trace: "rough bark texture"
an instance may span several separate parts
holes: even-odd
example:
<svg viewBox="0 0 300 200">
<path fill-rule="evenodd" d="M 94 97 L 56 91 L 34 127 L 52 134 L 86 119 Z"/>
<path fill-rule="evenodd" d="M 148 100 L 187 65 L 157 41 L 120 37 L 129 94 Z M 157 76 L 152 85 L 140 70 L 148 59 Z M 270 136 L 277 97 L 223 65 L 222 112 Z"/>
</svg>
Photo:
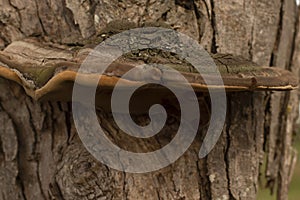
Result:
<svg viewBox="0 0 300 200">
<path fill-rule="evenodd" d="M 277 188 L 278 199 L 287 200 L 288 187 L 295 159 L 295 151 L 291 146 L 298 104 L 298 96 L 297 91 L 282 93 L 245 92 L 241 93 L 228 94 L 228 115 L 222 135 L 212 152 L 205 159 L 198 159 L 198 150 L 205 130 L 200 130 L 197 139 L 191 147 L 180 159 L 170 166 L 157 172 L 145 174 L 128 174 L 110 169 L 94 159 L 83 146 L 76 132 L 69 103 L 57 102 L 35 102 L 15 83 L 0 78 L 0 199 L 126 199 L 256 199 L 261 164 L 266 156 L 267 160 L 266 175 L 271 189 Z M 96 1 L 46 0 L 42 1 L 32 0 L 0 0 L 0 48 L 4 48 L 13 41 L 30 36 L 42 37 L 51 42 L 73 45 L 102 29 L 109 21 L 117 19 L 128 19 L 135 22 L 152 21 L 165 21 L 177 30 L 187 34 L 201 43 L 208 51 L 240 55 L 266 66 L 272 65 L 291 70 L 297 75 L 300 67 L 300 33 L 296 32 L 300 20 L 294 0 L 224 0 L 170 0 L 160 1 L 154 0 L 130 1 L 102 0 Z M 111 116 L 99 112 L 101 124 L 112 134 L 117 132 Z M 176 127 L 177 121 L 173 120 L 166 132 L 171 133 Z M 129 147 L 133 144 L 128 141 L 123 147 Z"/>
</svg>

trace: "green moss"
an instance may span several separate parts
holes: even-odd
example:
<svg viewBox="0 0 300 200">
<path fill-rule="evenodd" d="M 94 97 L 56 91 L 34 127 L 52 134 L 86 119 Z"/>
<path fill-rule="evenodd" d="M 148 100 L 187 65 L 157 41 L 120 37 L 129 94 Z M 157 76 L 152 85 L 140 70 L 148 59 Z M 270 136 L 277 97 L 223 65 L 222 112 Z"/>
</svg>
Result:
<svg viewBox="0 0 300 200">
<path fill-rule="evenodd" d="M 22 67 L 18 66 L 20 67 L 13 67 L 15 68 L 19 71 L 26 77 L 34 81 L 37 86 L 40 87 L 44 85 L 53 75 L 56 68 L 56 66 L 30 66 Z"/>
</svg>

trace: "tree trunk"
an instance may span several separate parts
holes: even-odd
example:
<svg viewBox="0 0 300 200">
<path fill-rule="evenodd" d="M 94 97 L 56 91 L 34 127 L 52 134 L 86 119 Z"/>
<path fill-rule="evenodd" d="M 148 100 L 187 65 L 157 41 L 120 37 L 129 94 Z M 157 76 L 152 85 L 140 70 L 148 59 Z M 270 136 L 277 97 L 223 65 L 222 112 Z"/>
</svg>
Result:
<svg viewBox="0 0 300 200">
<path fill-rule="evenodd" d="M 183 156 L 171 165 L 158 171 L 145 174 L 130 174 L 111 169 L 94 159 L 84 147 L 76 132 L 72 117 L 71 104 L 67 102 L 37 102 L 28 97 L 19 84 L 0 78 L 0 123 L 0 199 L 143 199 L 256 199 L 260 175 L 260 169 L 265 158 L 267 159 L 266 175 L 270 189 L 277 189 L 278 199 L 287 200 L 288 187 L 296 157 L 296 152 L 291 146 L 298 109 L 298 91 L 286 92 L 238 92 L 228 94 L 228 110 L 225 127 L 217 144 L 207 157 L 199 160 L 198 153 L 205 130 L 200 130 L 193 144 Z M 35 0 L 0 0 L 0 48 L 3 49 L 13 41 L 28 37 L 41 37 L 50 42 L 71 45 L 75 45 L 84 39 L 94 35 L 112 20 L 125 19 L 138 23 L 146 21 L 164 21 L 177 30 L 186 34 L 195 39 L 210 52 L 229 53 L 248 58 L 263 66 L 278 66 L 298 74 L 300 66 L 300 50 L 299 13 L 294 0 L 241 0 L 237 1 L 231 0 L 224 1 L 210 0 L 168 0 L 164 1 L 146 0 L 139 1 L 95 0 L 84 1 L 56 0 L 39 1 Z M 110 114 L 98 111 L 102 126 L 111 134 L 117 134 L 118 131 Z M 166 133 L 175 132 L 178 122 L 176 119 L 169 123 Z M 129 140 L 122 145 L 135 148 Z"/>
</svg>

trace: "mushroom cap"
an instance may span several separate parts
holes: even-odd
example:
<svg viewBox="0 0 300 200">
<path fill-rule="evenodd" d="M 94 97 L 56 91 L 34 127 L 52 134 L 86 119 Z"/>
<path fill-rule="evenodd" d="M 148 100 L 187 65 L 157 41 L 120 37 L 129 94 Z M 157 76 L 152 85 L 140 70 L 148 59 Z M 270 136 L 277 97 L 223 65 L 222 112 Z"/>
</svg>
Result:
<svg viewBox="0 0 300 200">
<path fill-rule="evenodd" d="M 28 95 L 37 100 L 41 99 L 70 100 L 75 79 L 77 75 L 81 77 L 79 83 L 86 87 L 92 84 L 90 80 L 95 77 L 101 78 L 97 85 L 104 90 L 111 91 L 118 81 L 123 88 L 139 85 L 144 81 L 137 75 L 133 75 L 125 79 L 121 77 L 129 70 L 141 64 L 146 63 L 145 59 L 134 58 L 131 56 L 123 56 L 112 63 L 102 75 L 90 73 L 88 74 L 79 74 L 77 72 L 82 63 L 87 56 L 93 49 L 88 47 L 73 47 L 44 42 L 34 38 L 28 38 L 21 41 L 16 41 L 12 43 L 0 52 L 0 76 L 7 79 L 15 81 L 23 87 Z M 212 80 L 216 78 L 214 73 L 200 74 L 188 63 L 184 61 L 177 60 L 170 62 L 168 58 L 155 59 L 156 63 L 166 65 L 178 71 L 185 77 L 196 92 L 207 92 L 209 87 L 212 91 L 225 88 L 226 92 L 239 91 L 274 90 L 291 90 L 297 88 L 298 84 L 298 79 L 289 71 L 274 67 L 263 67 L 241 57 L 222 54 L 213 54 L 211 55 L 221 74 L 224 85 L 207 85 L 204 80 Z M 158 69 L 164 73 L 158 73 L 157 78 L 166 82 L 175 82 L 178 80 L 177 76 L 173 71 L 166 69 Z M 159 89 L 154 85 L 150 85 L 140 92 L 146 93 L 150 89 Z M 143 70 L 142 68 L 137 70 Z"/>
</svg>

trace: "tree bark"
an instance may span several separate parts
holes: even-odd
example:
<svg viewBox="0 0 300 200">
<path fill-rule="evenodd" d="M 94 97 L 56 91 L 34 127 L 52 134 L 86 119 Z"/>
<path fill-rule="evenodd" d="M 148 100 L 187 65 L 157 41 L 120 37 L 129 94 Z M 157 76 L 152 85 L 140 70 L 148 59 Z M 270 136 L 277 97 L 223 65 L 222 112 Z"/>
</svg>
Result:
<svg viewBox="0 0 300 200">
<path fill-rule="evenodd" d="M 140 199 L 256 199 L 262 162 L 267 159 L 266 175 L 269 187 L 273 190 L 277 187 L 277 198 L 281 200 L 287 199 L 289 183 L 296 157 L 296 151 L 291 147 L 298 110 L 298 92 L 238 92 L 228 94 L 228 110 L 225 127 L 217 144 L 207 157 L 199 160 L 198 153 L 206 129 L 200 130 L 194 142 L 187 152 L 173 164 L 156 172 L 144 174 L 131 174 L 110 169 L 93 158 L 84 147 L 76 132 L 73 120 L 70 102 L 36 102 L 26 95 L 23 89 L 15 83 L 1 78 L 0 83 L 0 161 L 0 200 L 15 199 Z M 239 1 L 231 0 L 224 1 L 208 0 L 168 0 L 164 1 L 146 0 L 139 1 L 95 0 L 84 1 L 56 0 L 39 1 L 35 0 L 0 0 L 0 48 L 4 50 L 11 42 L 28 37 L 39 37 L 50 42 L 69 45 L 77 45 L 81 41 L 94 35 L 112 20 L 125 19 L 138 23 L 146 21 L 163 21 L 169 24 L 175 29 L 188 35 L 197 41 L 210 52 L 229 53 L 248 58 L 263 66 L 277 66 L 299 74 L 300 62 L 299 56 L 300 50 L 299 11 L 294 0 L 243 0 Z M 118 130 L 110 114 L 99 111 L 100 124 L 112 135 L 117 134 Z M 168 125 L 165 132 L 171 135 L 176 132 L 178 121 L 174 118 Z M 134 150 L 139 148 L 126 140 L 123 145 Z"/>
</svg>

